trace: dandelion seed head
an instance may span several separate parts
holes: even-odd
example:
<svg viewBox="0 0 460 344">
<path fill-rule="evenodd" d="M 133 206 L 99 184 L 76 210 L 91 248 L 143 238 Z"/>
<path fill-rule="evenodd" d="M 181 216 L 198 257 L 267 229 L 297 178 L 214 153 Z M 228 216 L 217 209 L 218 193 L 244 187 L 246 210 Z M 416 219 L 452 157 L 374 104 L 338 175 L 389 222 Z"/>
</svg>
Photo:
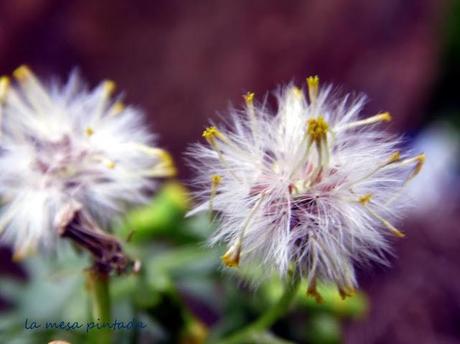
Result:
<svg viewBox="0 0 460 344">
<path fill-rule="evenodd" d="M 419 171 L 425 159 L 423 154 L 411 157 L 400 152 L 400 139 L 382 129 L 381 123 L 392 119 L 388 112 L 365 118 L 360 117 L 365 101 L 365 96 L 337 95 L 331 86 L 319 87 L 319 77 L 307 77 L 307 91 L 289 84 L 275 92 L 277 107 L 273 110 L 265 103 L 256 103 L 253 93 L 249 92 L 244 97 L 246 105 L 242 111 L 230 110 L 230 123 L 206 129 L 203 135 L 207 142 L 194 144 L 188 151 L 191 166 L 196 170 L 196 197 L 203 201 L 190 214 L 209 209 L 217 212 L 218 228 L 210 239 L 210 245 L 225 243 L 229 248 L 223 256 L 223 263 L 229 267 L 257 266 L 266 276 L 275 271 L 283 277 L 292 268 L 307 279 L 310 285 L 308 294 L 320 300 L 315 284 L 317 279 L 336 283 L 342 297 L 351 296 L 357 284 L 355 273 L 355 264 L 366 264 L 372 261 L 386 263 L 386 254 L 390 249 L 389 235 L 404 236 L 394 225 L 409 203 L 404 196 L 404 187 Z M 212 181 L 219 175 L 219 184 Z"/>
<path fill-rule="evenodd" d="M 66 205 L 77 202 L 83 205 L 101 225 L 105 225 L 122 212 L 128 205 L 145 202 L 148 191 L 154 189 L 155 183 L 151 177 L 169 176 L 175 172 L 171 157 L 164 151 L 153 146 L 156 138 L 145 129 L 142 111 L 130 106 L 124 106 L 119 98 L 112 99 L 116 83 L 107 80 L 92 90 L 87 90 L 77 74 L 73 73 L 64 85 L 56 84 L 45 86 L 25 65 L 15 70 L 13 83 L 6 77 L 0 78 L 0 178 L 0 195 L 1 199 L 0 222 L 1 241 L 13 245 L 18 256 L 40 247 L 52 247 L 57 236 L 54 224 L 57 215 Z"/>
</svg>

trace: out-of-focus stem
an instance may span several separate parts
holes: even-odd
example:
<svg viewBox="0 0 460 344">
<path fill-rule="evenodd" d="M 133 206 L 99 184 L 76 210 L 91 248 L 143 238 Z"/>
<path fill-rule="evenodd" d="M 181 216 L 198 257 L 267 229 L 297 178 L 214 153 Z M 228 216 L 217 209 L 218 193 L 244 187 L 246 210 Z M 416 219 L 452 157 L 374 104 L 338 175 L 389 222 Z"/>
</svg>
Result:
<svg viewBox="0 0 460 344">
<path fill-rule="evenodd" d="M 87 273 L 88 290 L 91 297 L 92 309 L 92 315 L 94 323 L 104 324 L 111 322 L 111 306 L 109 290 L 109 277 L 108 273 L 102 272 L 95 267 L 92 267 Z M 99 330 L 98 331 L 98 343 L 103 344 L 111 344 L 111 332 L 110 328 L 104 328 Z"/>
<path fill-rule="evenodd" d="M 250 342 L 251 338 L 258 333 L 262 333 L 271 326 L 288 311 L 292 301 L 296 294 L 300 283 L 300 279 L 296 274 L 292 274 L 287 282 L 284 292 L 278 302 L 260 316 L 257 320 L 226 338 L 222 339 L 218 344 L 241 344 Z"/>
</svg>

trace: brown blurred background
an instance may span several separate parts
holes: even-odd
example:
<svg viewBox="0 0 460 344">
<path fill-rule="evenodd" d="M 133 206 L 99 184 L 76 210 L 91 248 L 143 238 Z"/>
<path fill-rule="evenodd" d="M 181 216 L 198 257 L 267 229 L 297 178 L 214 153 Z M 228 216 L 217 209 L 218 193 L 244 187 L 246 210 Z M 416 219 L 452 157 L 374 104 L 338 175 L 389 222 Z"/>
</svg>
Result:
<svg viewBox="0 0 460 344">
<path fill-rule="evenodd" d="M 84 1 L 46 0 L 1 0 L 0 5 L 0 73 L 8 74 L 20 64 L 27 63 L 41 76 L 57 75 L 63 78 L 76 66 L 92 86 L 105 77 L 113 79 L 126 94 L 126 101 L 144 108 L 155 131 L 159 133 L 161 145 L 172 151 L 181 168 L 180 179 L 188 180 L 188 168 L 180 160 L 188 143 L 198 140 L 209 119 L 225 111 L 230 102 L 238 106 L 244 92 L 251 90 L 260 96 L 280 83 L 293 80 L 300 84 L 307 75 L 318 74 L 323 81 L 336 83 L 345 89 L 365 92 L 370 97 L 366 112 L 389 111 L 395 116 L 390 130 L 415 134 L 447 110 L 458 111 L 456 77 L 460 76 L 455 43 L 448 43 L 459 17 L 452 17 L 458 1 L 426 0 L 339 0 L 283 1 L 265 0 L 243 1 L 130 1 L 114 0 Z M 403 226 L 411 234 L 398 245 L 392 269 L 376 268 L 361 275 L 362 286 L 371 296 L 371 312 L 363 321 L 346 324 L 346 343 L 460 343 L 460 240 L 458 207 L 454 206 L 412 216 Z M 0 269 L 3 273 L 10 268 L 6 254 Z"/>
</svg>

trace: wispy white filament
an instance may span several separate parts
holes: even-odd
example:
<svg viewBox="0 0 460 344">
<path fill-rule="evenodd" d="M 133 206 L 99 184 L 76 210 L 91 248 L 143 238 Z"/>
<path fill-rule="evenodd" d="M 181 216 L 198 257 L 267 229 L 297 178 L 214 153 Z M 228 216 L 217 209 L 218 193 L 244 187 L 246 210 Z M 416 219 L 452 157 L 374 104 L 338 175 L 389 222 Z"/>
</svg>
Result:
<svg viewBox="0 0 460 344">
<path fill-rule="evenodd" d="M 189 151 L 191 165 L 198 172 L 193 184 L 197 186 L 197 197 L 204 201 L 189 214 L 211 208 L 218 212 L 219 227 L 210 240 L 211 244 L 226 243 L 229 248 L 223 259 L 227 267 L 257 265 L 268 275 L 273 270 L 284 276 L 292 266 L 310 281 L 309 294 L 319 297 L 315 287 L 317 279 L 336 282 L 343 297 L 349 295 L 357 284 L 354 269 L 354 263 L 362 264 L 371 261 L 386 262 L 384 253 L 388 251 L 388 234 L 403 235 L 393 224 L 407 203 L 400 191 L 406 183 L 418 173 L 424 161 L 423 154 L 408 159 L 398 151 L 399 139 L 380 129 L 378 123 L 390 120 L 390 114 L 384 113 L 363 119 L 359 117 L 365 101 L 365 97 L 336 96 L 331 87 L 318 88 L 318 78 L 308 78 L 308 100 L 301 89 L 289 85 L 276 92 L 277 108 L 273 111 L 265 104 L 254 104 L 254 94 L 250 93 L 245 96 L 246 106 L 243 111 L 231 110 L 230 115 L 231 121 L 225 126 L 208 128 L 203 134 L 207 144 L 195 144 Z"/>
<path fill-rule="evenodd" d="M 56 84 L 46 88 L 27 67 L 23 66 L 14 71 L 15 83 L 11 84 L 8 77 L 0 78 L 0 193 L 1 200 L 0 221 L 1 241 L 14 245 L 16 254 L 22 255 L 39 246 L 51 246 L 57 236 L 56 229 L 53 225 L 57 213 L 72 201 L 80 203 L 104 226 L 116 215 L 123 211 L 128 204 L 146 201 L 146 191 L 155 187 L 151 177 L 168 175 L 174 172 L 170 159 L 166 152 L 150 146 L 154 143 L 154 137 L 144 127 L 142 112 L 132 107 L 124 107 L 121 102 L 110 100 L 115 84 L 107 80 L 93 90 L 87 90 L 74 72 L 64 86 Z"/>
</svg>

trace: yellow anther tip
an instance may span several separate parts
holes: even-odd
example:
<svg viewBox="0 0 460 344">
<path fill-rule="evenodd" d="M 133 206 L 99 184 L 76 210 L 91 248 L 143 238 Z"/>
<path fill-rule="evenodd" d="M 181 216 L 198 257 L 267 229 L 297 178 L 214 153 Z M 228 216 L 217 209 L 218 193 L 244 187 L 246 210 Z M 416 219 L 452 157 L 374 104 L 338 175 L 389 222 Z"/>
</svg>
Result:
<svg viewBox="0 0 460 344">
<path fill-rule="evenodd" d="M 7 76 L 1 76 L 0 79 L 0 87 L 5 87 L 5 85 L 9 85 L 10 81 L 10 78 Z"/>
<path fill-rule="evenodd" d="M 311 297 L 315 300 L 317 304 L 322 304 L 324 301 L 323 297 L 321 295 L 316 288 L 316 286 L 312 287 L 314 288 L 309 287 L 307 290 L 307 296 Z"/>
<path fill-rule="evenodd" d="M 393 232 L 395 236 L 399 238 L 403 238 L 406 237 L 406 234 L 398 230 Z"/>
<path fill-rule="evenodd" d="M 21 81 L 25 80 L 31 76 L 33 74 L 29 67 L 26 65 L 22 65 L 13 71 L 13 75 L 17 80 Z"/>
<path fill-rule="evenodd" d="M 220 184 L 222 180 L 222 176 L 218 175 L 213 175 L 212 177 L 211 175 L 211 180 L 212 184 L 216 186 Z"/>
<path fill-rule="evenodd" d="M 0 76 L 0 102 L 4 102 L 3 101 L 7 93 L 8 88 L 10 83 L 10 79 L 6 76 L 2 76 L 1 78 Z"/>
<path fill-rule="evenodd" d="M 328 131 L 329 127 L 328 123 L 326 122 L 322 116 L 317 117 L 319 118 L 312 118 L 307 121 L 307 131 L 313 141 L 318 141 L 324 137 Z"/>
<path fill-rule="evenodd" d="M 366 205 L 370 202 L 372 198 L 372 194 L 369 193 L 364 195 L 360 197 L 359 196 L 358 202 L 362 204 L 362 205 Z"/>
<path fill-rule="evenodd" d="M 115 91 L 116 87 L 116 83 L 114 81 L 110 80 L 106 80 L 103 82 L 103 86 L 104 92 L 108 95 L 110 95 Z"/>
<path fill-rule="evenodd" d="M 341 299 L 344 300 L 348 297 L 352 297 L 354 296 L 356 292 L 354 288 L 352 287 L 345 287 L 339 286 L 338 288 Z"/>
<path fill-rule="evenodd" d="M 213 126 L 205 129 L 202 134 L 202 137 L 209 141 L 212 140 L 219 135 L 219 132 L 217 128 Z"/>
<path fill-rule="evenodd" d="M 230 251 L 229 251 L 221 257 L 222 261 L 226 266 L 231 268 L 238 267 L 239 265 L 239 254 L 236 254 Z"/>
<path fill-rule="evenodd" d="M 314 76 L 309 76 L 306 78 L 307 84 L 312 85 L 318 85 L 319 83 L 319 79 L 318 75 L 312 75 Z"/>
<path fill-rule="evenodd" d="M 385 122 L 388 122 L 392 120 L 392 117 L 390 113 L 389 112 L 385 112 L 380 114 L 379 115 L 381 120 Z"/>
<path fill-rule="evenodd" d="M 113 161 L 107 161 L 106 164 L 107 168 L 112 169 L 114 169 L 116 167 L 116 163 Z"/>
<path fill-rule="evenodd" d="M 252 105 L 254 100 L 255 94 L 254 92 L 247 92 L 247 93 L 243 95 L 243 97 L 247 105 Z"/>
<path fill-rule="evenodd" d="M 291 90 L 294 95 L 295 96 L 299 98 L 300 98 L 304 95 L 303 94 L 302 90 L 298 87 L 294 86 Z"/>
<path fill-rule="evenodd" d="M 114 103 L 111 111 L 112 115 L 116 115 L 124 111 L 125 107 L 125 106 L 122 102 L 118 101 L 119 102 Z"/>
<path fill-rule="evenodd" d="M 90 137 L 94 134 L 94 130 L 90 127 L 89 127 L 85 129 L 85 135 L 89 137 Z"/>
<path fill-rule="evenodd" d="M 401 156 L 399 151 L 395 152 L 390 156 L 388 163 L 392 163 L 400 161 L 401 157 Z"/>
</svg>

